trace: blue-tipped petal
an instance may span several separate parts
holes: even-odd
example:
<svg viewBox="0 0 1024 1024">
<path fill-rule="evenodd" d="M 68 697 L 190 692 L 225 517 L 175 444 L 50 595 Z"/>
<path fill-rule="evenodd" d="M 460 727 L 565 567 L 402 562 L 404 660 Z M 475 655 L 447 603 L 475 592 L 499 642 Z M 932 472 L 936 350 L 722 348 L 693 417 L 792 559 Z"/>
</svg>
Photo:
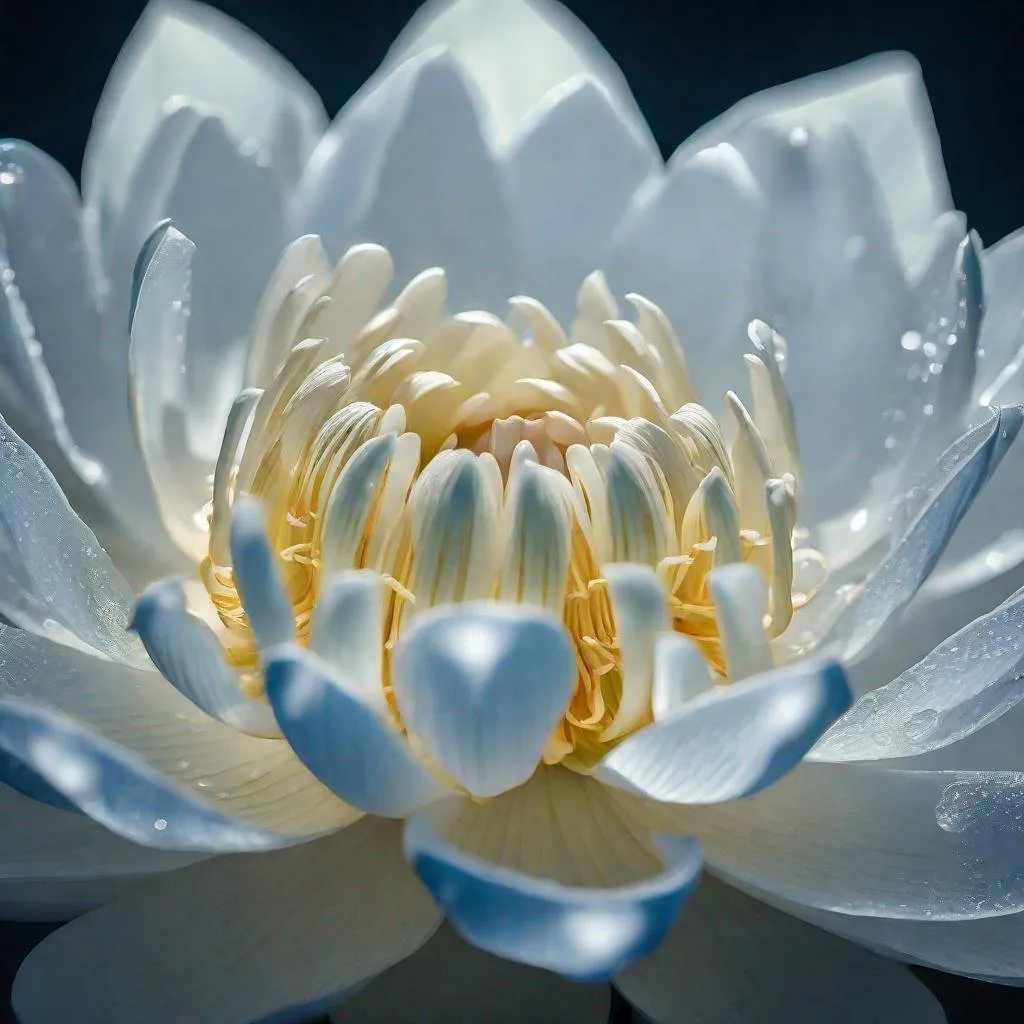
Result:
<svg viewBox="0 0 1024 1024">
<path fill-rule="evenodd" d="M 0 751 L 0 782 L 21 794 L 33 800 L 59 809 L 80 814 L 80 809 L 36 772 L 29 768 L 21 761 L 4 751 Z"/>
<path fill-rule="evenodd" d="M 435 608 L 414 619 L 395 650 L 392 671 L 393 690 L 410 731 L 421 739 L 444 768 L 476 796 L 494 796 L 527 780 L 540 760 L 546 740 L 565 711 L 576 683 L 576 662 L 571 640 L 559 620 L 541 608 L 491 602 L 474 602 Z"/>
<path fill-rule="evenodd" d="M 151 585 L 138 599 L 131 628 L 137 632 L 157 668 L 171 684 L 206 713 L 235 728 L 257 736 L 276 737 L 281 735 L 268 702 L 248 699 L 241 691 L 237 673 L 225 662 L 223 647 L 207 625 L 189 611 L 180 580 L 166 579 Z"/>
<path fill-rule="evenodd" d="M 401 818 L 445 795 L 447 790 L 423 768 L 398 730 L 378 717 L 357 695 L 355 687 L 321 659 L 291 643 L 272 652 L 265 664 L 267 693 L 280 726 L 297 756 L 319 779 L 347 803 L 375 815 Z"/>
<path fill-rule="evenodd" d="M 908 602 L 928 578 L 956 528 L 1018 434 L 1022 421 L 1022 408 L 1013 406 L 996 408 L 982 424 L 970 429 L 946 450 L 921 485 L 911 491 L 896 513 L 896 521 L 904 526 L 889 554 L 868 580 L 829 636 L 828 641 L 839 645 L 847 661 L 864 651 L 890 618 Z"/>
<path fill-rule="evenodd" d="M 701 860 L 700 843 L 691 837 L 656 837 L 666 867 L 663 872 L 647 880 L 610 889 L 577 887 L 520 873 L 459 850 L 442 838 L 445 820 L 459 809 L 460 800 L 452 800 L 416 815 L 407 822 L 404 834 L 405 854 L 456 930 L 469 942 L 498 956 L 555 971 L 582 980 L 602 980 L 656 948 L 699 879 Z"/>
<path fill-rule="evenodd" d="M 827 727 L 850 706 L 851 693 L 842 667 L 835 661 L 810 661 L 699 695 L 663 719 L 630 736 L 603 758 L 593 773 L 600 782 L 657 800 L 677 804 L 716 803 L 748 796 L 768 786 L 795 766 Z"/>
<path fill-rule="evenodd" d="M 242 497 L 235 502 L 232 511 L 230 544 L 235 582 L 251 627 L 261 650 L 293 640 L 295 635 L 294 618 L 290 602 L 284 586 L 276 554 L 269 544 L 262 512 L 258 503 L 253 499 Z"/>
</svg>

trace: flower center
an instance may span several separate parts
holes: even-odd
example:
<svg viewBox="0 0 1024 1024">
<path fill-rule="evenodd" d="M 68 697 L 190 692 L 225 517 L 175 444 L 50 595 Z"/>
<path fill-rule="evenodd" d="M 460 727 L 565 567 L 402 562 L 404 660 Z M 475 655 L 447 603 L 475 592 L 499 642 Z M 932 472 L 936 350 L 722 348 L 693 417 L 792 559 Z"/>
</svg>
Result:
<svg viewBox="0 0 1024 1024">
<path fill-rule="evenodd" d="M 546 308 L 532 298 L 514 298 L 509 322 L 479 311 L 444 317 L 445 276 L 434 269 L 415 278 L 389 308 L 371 317 L 357 315 L 360 297 L 336 281 L 296 297 L 297 287 L 268 316 L 249 376 L 259 385 L 238 395 L 225 432 L 209 512 L 209 551 L 200 572 L 222 623 L 225 649 L 251 696 L 262 694 L 256 647 L 233 580 L 227 541 L 232 497 L 246 492 L 262 502 L 272 542 L 280 556 L 300 642 L 307 642 L 312 612 L 324 581 L 343 570 L 372 569 L 386 580 L 382 687 L 399 722 L 389 683 L 390 650 L 414 616 L 436 604 L 492 598 L 543 605 L 562 618 L 575 643 L 578 677 L 567 713 L 546 744 L 545 761 L 586 769 L 623 733 L 616 727 L 624 672 L 615 605 L 602 566 L 633 561 L 653 567 L 664 584 L 672 628 L 693 640 L 721 682 L 732 677 L 707 577 L 714 566 L 745 561 L 759 568 L 770 596 L 764 629 L 769 639 L 779 636 L 808 595 L 794 591 L 794 535 L 799 474 L 791 408 L 781 377 L 779 339 L 763 324 L 751 325 L 755 353 L 747 359 L 754 415 L 730 392 L 726 401 L 730 440 L 716 418 L 696 400 L 681 347 L 661 309 L 635 295 L 636 322 L 621 320 L 601 275 L 590 275 L 579 291 L 579 314 L 567 335 Z"/>
</svg>

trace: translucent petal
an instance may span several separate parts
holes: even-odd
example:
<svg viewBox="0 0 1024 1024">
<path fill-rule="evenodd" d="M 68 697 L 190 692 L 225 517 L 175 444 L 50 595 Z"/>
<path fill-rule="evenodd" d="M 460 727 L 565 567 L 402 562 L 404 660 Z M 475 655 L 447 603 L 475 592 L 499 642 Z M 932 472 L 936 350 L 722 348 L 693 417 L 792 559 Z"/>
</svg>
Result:
<svg viewBox="0 0 1024 1024">
<path fill-rule="evenodd" d="M 362 700 L 358 686 L 348 681 L 344 673 L 294 645 L 285 645 L 273 651 L 267 661 L 267 691 L 278 721 L 298 757 L 328 786 L 345 801 L 374 815 L 400 818 L 444 795 L 446 791 L 417 760 L 404 736 Z"/>
<path fill-rule="evenodd" d="M 657 866 L 649 877 L 619 885 L 612 882 L 588 888 L 522 872 L 460 848 L 447 837 L 448 830 L 457 823 L 465 803 L 456 799 L 420 813 L 406 823 L 404 837 L 406 855 L 455 928 L 467 940 L 490 953 L 583 980 L 600 980 L 656 947 L 696 883 L 700 868 L 700 847 L 694 840 L 673 838 L 657 844 L 658 855 L 647 853 Z"/>
<path fill-rule="evenodd" d="M 840 941 L 746 896 L 715 878 L 705 876 L 685 912 L 655 953 L 616 976 L 615 985 L 645 1015 L 664 1024 L 689 1024 L 693 1021 L 713 1021 L 717 1024 L 765 1024 L 783 1020 L 793 1024 L 815 1024 L 827 1020 L 849 1024 L 870 1020 L 876 1024 L 945 1024 L 940 1004 L 907 969 Z"/>
<path fill-rule="evenodd" d="M 85 806 L 110 829 L 147 845 L 173 846 L 183 834 L 189 846 L 218 849 L 221 836 L 228 848 L 284 845 L 337 829 L 357 815 L 314 779 L 283 741 L 245 735 L 207 716 L 156 673 L 119 665 L 8 627 L 0 627 L 0 680 L 4 693 L 5 748 L 78 806 Z M 66 737 L 69 763 L 85 768 L 68 776 L 61 771 Z M 33 737 L 34 756 L 26 757 L 29 731 Z M 76 779 L 95 784 L 78 794 Z M 166 827 L 153 827 L 162 818 Z"/>
<path fill-rule="evenodd" d="M 128 896 L 61 929 L 37 947 L 23 965 L 15 983 L 13 1001 L 24 1024 L 43 1024 L 72 1016 L 83 1024 L 170 1024 L 186 1020 L 241 1024 L 270 1019 L 307 1019 L 336 1002 L 341 993 L 414 952 L 436 928 L 441 915 L 401 859 L 397 828 L 390 823 L 369 819 L 337 835 L 293 849 L 242 858 L 216 858 L 136 889 Z"/>
<path fill-rule="evenodd" d="M 443 924 L 424 947 L 374 981 L 350 1001 L 332 1012 L 331 1024 L 378 1024 L 414 1020 L 419 1024 L 450 1024 L 454 1021 L 485 1021 L 489 1024 L 518 1024 L 527 1019 L 533 1024 L 607 1024 L 611 991 L 608 985 L 584 985 L 485 953 L 462 940 L 450 925 Z"/>
<path fill-rule="evenodd" d="M 690 700 L 666 716 L 628 737 L 603 758 L 593 773 L 601 782 L 658 800 L 678 804 L 715 803 L 747 796 L 769 786 L 800 762 L 822 732 L 850 703 L 849 687 L 839 663 L 808 661 L 742 682 L 718 687 Z"/>
<path fill-rule="evenodd" d="M 491 602 L 444 605 L 417 617 L 409 629 L 403 631 L 393 659 L 392 686 L 409 731 L 423 741 L 441 766 L 477 797 L 494 796 L 527 780 L 540 760 L 547 737 L 565 712 L 576 682 L 576 661 L 572 643 L 560 621 L 548 612 L 530 606 Z"/>
</svg>

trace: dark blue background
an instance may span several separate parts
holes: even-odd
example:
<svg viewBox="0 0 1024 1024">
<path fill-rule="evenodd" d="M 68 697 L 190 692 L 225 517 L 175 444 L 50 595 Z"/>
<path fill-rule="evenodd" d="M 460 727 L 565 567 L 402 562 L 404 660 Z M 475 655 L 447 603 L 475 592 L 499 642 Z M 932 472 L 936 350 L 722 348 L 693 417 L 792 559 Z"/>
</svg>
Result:
<svg viewBox="0 0 1024 1024">
<path fill-rule="evenodd" d="M 1018 0 L 977 0 L 972 4 L 943 0 L 824 0 L 817 2 L 741 0 L 567 0 L 622 67 L 665 155 L 695 129 L 748 93 L 887 49 L 907 49 L 921 60 L 955 200 L 988 245 L 1024 224 L 1024 5 Z M 139 0 L 0 0 L 0 137 L 27 138 L 56 157 L 77 176 L 93 110 L 115 55 L 145 3 Z M 419 4 L 419 0 L 216 0 L 216 5 L 254 29 L 291 60 L 320 93 L 333 114 L 378 65 L 389 44 Z M 950 1024 L 1024 1020 L 1024 990 L 1001 988 L 922 969 L 920 975 L 945 1006 Z M 7 992 L 21 959 L 53 926 L 0 924 L 0 986 Z M 616 1004 L 613 1021 L 629 1021 L 629 1008 Z M 14 1020 L 4 1004 L 0 1006 L 0 1024 Z"/>
</svg>

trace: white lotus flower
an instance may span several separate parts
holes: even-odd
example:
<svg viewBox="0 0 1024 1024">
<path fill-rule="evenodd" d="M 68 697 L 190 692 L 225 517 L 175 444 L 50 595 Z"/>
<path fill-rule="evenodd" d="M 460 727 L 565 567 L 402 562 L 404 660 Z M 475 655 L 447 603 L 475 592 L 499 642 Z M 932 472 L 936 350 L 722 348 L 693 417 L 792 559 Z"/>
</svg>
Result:
<svg viewBox="0 0 1024 1024">
<path fill-rule="evenodd" d="M 604 1020 L 610 987 L 561 981 L 609 979 L 651 1020 L 942 1021 L 941 1009 L 897 959 L 1019 984 L 1024 943 L 1018 751 L 1024 592 L 1015 593 L 1020 475 L 1005 471 L 943 561 L 943 549 L 1020 428 L 1021 237 L 985 251 L 952 208 L 920 74 L 907 56 L 884 56 L 750 99 L 688 140 L 664 166 L 619 72 L 579 23 L 542 0 L 458 0 L 421 11 L 373 78 L 328 128 L 314 92 L 276 55 L 224 16 L 185 2 L 151 6 L 117 63 L 98 110 L 79 197 L 64 171 L 26 142 L 0 143 L 1 536 L 0 863 L 8 915 L 64 918 L 99 906 L 45 940 L 22 966 L 13 999 L 24 1024 L 300 1020 L 339 1004 L 334 1020 Z M 922 612 L 894 623 L 938 563 Z"/>
</svg>

